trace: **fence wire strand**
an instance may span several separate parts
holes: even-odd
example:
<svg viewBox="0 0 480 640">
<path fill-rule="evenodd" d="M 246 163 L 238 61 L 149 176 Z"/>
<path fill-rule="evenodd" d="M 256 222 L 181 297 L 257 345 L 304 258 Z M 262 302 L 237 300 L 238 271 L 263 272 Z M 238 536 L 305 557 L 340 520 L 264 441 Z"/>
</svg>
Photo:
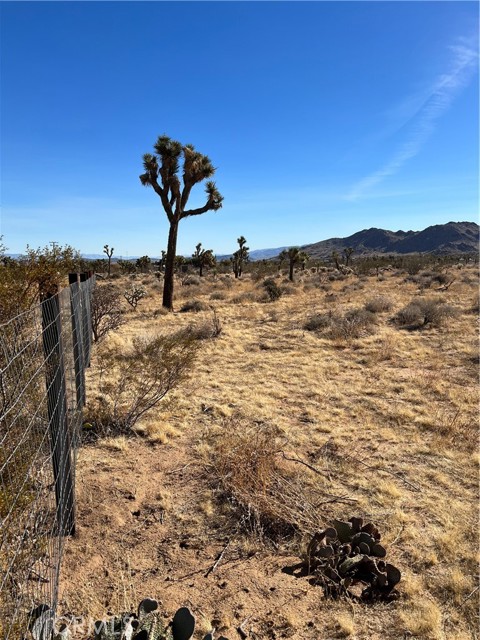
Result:
<svg viewBox="0 0 480 640">
<path fill-rule="evenodd" d="M 40 604 L 47 604 L 54 614 L 57 605 L 60 565 L 65 535 L 73 533 L 75 510 L 74 496 L 76 451 L 79 440 L 85 396 L 85 367 L 89 364 L 91 339 L 90 301 L 95 281 L 91 278 L 76 283 L 0 326 L 0 639 L 15 640 L 25 636 L 29 625 L 30 612 Z"/>
</svg>

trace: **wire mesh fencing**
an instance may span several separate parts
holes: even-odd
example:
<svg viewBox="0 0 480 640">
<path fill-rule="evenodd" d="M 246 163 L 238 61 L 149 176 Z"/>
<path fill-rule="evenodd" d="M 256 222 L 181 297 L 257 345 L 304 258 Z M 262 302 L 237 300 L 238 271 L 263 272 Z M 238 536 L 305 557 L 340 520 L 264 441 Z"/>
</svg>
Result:
<svg viewBox="0 0 480 640">
<path fill-rule="evenodd" d="M 57 605 L 60 564 L 64 537 L 75 532 L 75 454 L 81 429 L 82 409 L 85 403 L 85 369 L 90 360 L 91 334 L 91 297 L 95 282 L 94 277 L 83 277 L 81 282 L 73 273 L 70 286 L 52 295 L 46 295 L 40 304 L 0 326 L 0 638 L 6 640 L 23 638 L 32 620 L 32 610 L 46 604 L 54 615 Z"/>
</svg>

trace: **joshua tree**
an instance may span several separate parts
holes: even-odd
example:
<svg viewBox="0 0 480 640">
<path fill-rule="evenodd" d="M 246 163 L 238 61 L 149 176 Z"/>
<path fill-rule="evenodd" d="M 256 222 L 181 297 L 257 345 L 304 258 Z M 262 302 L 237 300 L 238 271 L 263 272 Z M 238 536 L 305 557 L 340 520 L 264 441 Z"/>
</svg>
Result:
<svg viewBox="0 0 480 640">
<path fill-rule="evenodd" d="M 340 270 L 339 255 L 339 253 L 335 250 L 333 251 L 332 252 L 332 258 L 334 262 L 337 269 Z"/>
<path fill-rule="evenodd" d="M 345 255 L 346 260 L 345 265 L 347 266 L 351 263 L 351 259 L 352 255 L 354 252 L 354 248 L 352 247 L 348 247 L 344 249 L 343 252 Z"/>
<path fill-rule="evenodd" d="M 305 252 L 301 251 L 299 247 L 292 247 L 282 251 L 279 256 L 280 262 L 284 260 L 288 260 L 289 264 L 289 277 L 290 281 L 294 282 L 294 268 L 295 264 L 300 263 L 305 264 L 309 257 Z"/>
<path fill-rule="evenodd" d="M 185 209 L 192 189 L 198 183 L 213 176 L 215 170 L 209 158 L 196 151 L 192 144 L 184 145 L 164 135 L 159 137 L 154 146 L 154 154 L 144 154 L 143 161 L 145 172 L 139 176 L 142 185 L 152 187 L 160 199 L 170 224 L 166 259 L 163 298 L 163 306 L 172 311 L 173 305 L 174 271 L 179 221 L 190 216 L 199 215 L 210 210 L 216 211 L 221 208 L 223 199 L 214 182 L 208 181 L 205 186 L 207 197 L 206 203 L 201 207 L 193 209 Z M 182 186 L 179 177 L 182 161 Z"/>
<path fill-rule="evenodd" d="M 308 262 L 310 259 L 310 255 L 304 251 L 300 251 L 299 256 L 299 262 L 301 265 L 302 271 L 304 271 Z"/>
<path fill-rule="evenodd" d="M 196 245 L 195 251 L 192 255 L 192 262 L 199 270 L 199 276 L 202 277 L 203 275 L 203 269 L 206 267 L 211 267 L 215 266 L 216 261 L 212 250 L 208 250 L 202 249 L 201 242 Z"/>
<path fill-rule="evenodd" d="M 108 277 L 110 277 L 111 273 L 111 260 L 114 250 L 113 246 L 110 250 L 108 243 L 104 247 L 103 252 L 107 255 L 108 259 Z"/>
<path fill-rule="evenodd" d="M 148 272 L 150 268 L 151 264 L 151 259 L 146 255 L 141 257 L 136 260 L 136 268 L 142 273 Z"/>
<path fill-rule="evenodd" d="M 245 246 L 247 241 L 244 236 L 240 236 L 237 240 L 238 245 L 239 243 L 239 248 L 233 255 L 231 259 L 235 278 L 241 277 L 243 270 L 243 266 L 246 261 L 247 263 L 249 252 L 249 247 Z"/>
</svg>

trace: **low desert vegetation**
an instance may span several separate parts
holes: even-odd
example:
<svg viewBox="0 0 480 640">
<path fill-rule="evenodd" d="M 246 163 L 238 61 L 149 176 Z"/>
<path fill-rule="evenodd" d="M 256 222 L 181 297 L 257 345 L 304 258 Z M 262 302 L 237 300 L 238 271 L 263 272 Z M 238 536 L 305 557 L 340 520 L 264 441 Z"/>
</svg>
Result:
<svg viewBox="0 0 480 640">
<path fill-rule="evenodd" d="M 437 298 L 425 298 L 417 297 L 397 313 L 394 319 L 397 324 L 404 327 L 420 328 L 429 325 L 436 326 L 440 326 L 444 324 L 450 319 L 454 318 L 456 313 L 455 308 L 443 299 Z"/>
<path fill-rule="evenodd" d="M 288 267 L 245 263 L 237 279 L 230 264 L 198 273 L 177 271 L 172 311 L 162 310 L 162 288 L 153 276 L 136 313 L 120 294 L 133 283 L 126 275 L 97 287 L 117 287 L 122 323 L 103 334 L 92 353 L 85 431 L 90 433 L 78 456 L 78 537 L 67 542 L 60 597 L 60 609 L 101 618 L 106 610 L 127 611 L 145 595 L 157 596 L 168 613 L 187 601 L 207 631 L 213 626 L 231 640 L 242 632 L 261 639 L 288 637 L 301 640 L 341 637 L 396 640 L 403 637 L 435 640 L 477 637 L 478 605 L 477 509 L 478 361 L 476 328 L 478 276 L 476 265 L 428 264 L 426 260 L 362 261 L 353 254 L 350 266 L 359 273 L 341 273 L 326 265 L 296 263 L 292 283 Z M 389 562 L 402 572 L 398 598 L 391 602 L 365 603 L 354 597 L 328 597 L 322 585 L 303 573 L 306 546 L 314 534 L 354 516 L 379 527 Z M 427 286 L 407 276 L 424 272 L 443 273 L 447 279 Z"/>
</svg>

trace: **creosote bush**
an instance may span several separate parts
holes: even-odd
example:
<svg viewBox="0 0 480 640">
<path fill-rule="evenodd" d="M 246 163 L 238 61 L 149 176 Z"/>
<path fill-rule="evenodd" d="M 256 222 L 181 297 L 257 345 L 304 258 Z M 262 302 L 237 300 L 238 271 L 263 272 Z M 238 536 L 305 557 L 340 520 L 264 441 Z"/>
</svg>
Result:
<svg viewBox="0 0 480 640">
<path fill-rule="evenodd" d="M 122 311 L 120 301 L 120 295 L 116 288 L 109 285 L 97 285 L 94 290 L 92 297 L 91 309 L 92 319 L 92 328 L 94 341 L 98 342 L 104 338 L 109 332 L 118 328 L 123 324 L 125 320 Z"/>
<path fill-rule="evenodd" d="M 184 380 L 193 366 L 199 347 L 199 343 L 194 331 L 188 328 L 170 335 L 161 335 L 135 338 L 130 347 L 125 349 L 105 348 L 99 354 L 99 364 L 100 372 L 97 396 L 90 408 L 88 420 L 93 426 L 93 431 L 98 435 L 116 435 L 128 433 L 144 415 L 156 407 L 167 394 Z"/>
<path fill-rule="evenodd" d="M 278 300 L 282 295 L 282 290 L 277 284 L 273 278 L 266 278 L 262 284 L 264 289 L 268 300 L 273 301 Z"/>
<path fill-rule="evenodd" d="M 332 323 L 332 314 L 330 311 L 329 313 L 315 314 L 309 317 L 303 326 L 304 329 L 310 331 L 317 331 L 326 329 L 330 327 Z"/>
<path fill-rule="evenodd" d="M 398 326 L 418 328 L 429 325 L 438 327 L 444 324 L 447 319 L 455 316 L 455 309 L 450 305 L 441 299 L 427 298 L 416 298 L 394 316 L 394 321 Z"/>
</svg>

